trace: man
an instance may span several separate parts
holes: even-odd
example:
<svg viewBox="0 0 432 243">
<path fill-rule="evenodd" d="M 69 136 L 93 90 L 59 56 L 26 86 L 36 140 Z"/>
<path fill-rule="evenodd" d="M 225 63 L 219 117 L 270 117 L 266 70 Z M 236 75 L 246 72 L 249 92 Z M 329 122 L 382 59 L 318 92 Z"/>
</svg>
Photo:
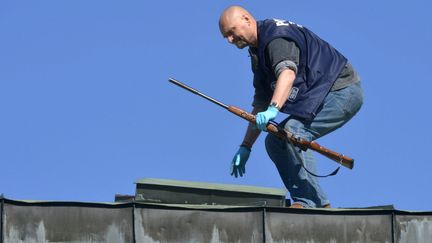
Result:
<svg viewBox="0 0 432 243">
<path fill-rule="evenodd" d="M 272 19 L 258 21 L 244 8 L 237 6 L 230 6 L 220 16 L 219 25 L 222 35 L 232 44 L 241 49 L 248 47 L 251 58 L 254 77 L 253 83 L 255 90 L 252 113 L 256 115 L 256 124 L 249 124 L 243 141 L 233 159 L 231 175 L 242 176 L 245 172 L 245 164 L 249 157 L 253 145 L 262 130 L 266 131 L 266 125 L 277 116 L 279 112 L 290 115 L 280 123 L 283 127 L 302 139 L 311 141 L 331 132 L 348 122 L 359 110 L 363 102 L 363 94 L 360 84 L 360 79 L 347 59 L 330 45 L 305 27 L 286 20 Z M 293 203 L 291 207 L 302 208 L 330 207 L 330 203 L 318 182 L 317 178 L 306 171 L 303 166 L 310 171 L 315 172 L 315 163 L 311 150 L 302 151 L 288 142 L 282 140 L 271 134 L 267 134 L 265 142 L 267 153 L 276 166 L 285 186 L 289 190 Z"/>
</svg>

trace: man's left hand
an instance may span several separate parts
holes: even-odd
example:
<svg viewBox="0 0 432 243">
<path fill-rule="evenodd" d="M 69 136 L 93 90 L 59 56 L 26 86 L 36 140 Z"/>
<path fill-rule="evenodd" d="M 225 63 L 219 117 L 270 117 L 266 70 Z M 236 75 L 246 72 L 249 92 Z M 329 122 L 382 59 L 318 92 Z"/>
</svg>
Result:
<svg viewBox="0 0 432 243">
<path fill-rule="evenodd" d="M 267 123 L 272 120 L 276 117 L 278 113 L 278 109 L 277 108 L 273 106 L 269 106 L 267 110 L 266 111 L 257 113 L 256 118 L 256 122 L 257 128 L 263 131 L 266 131 Z"/>
</svg>

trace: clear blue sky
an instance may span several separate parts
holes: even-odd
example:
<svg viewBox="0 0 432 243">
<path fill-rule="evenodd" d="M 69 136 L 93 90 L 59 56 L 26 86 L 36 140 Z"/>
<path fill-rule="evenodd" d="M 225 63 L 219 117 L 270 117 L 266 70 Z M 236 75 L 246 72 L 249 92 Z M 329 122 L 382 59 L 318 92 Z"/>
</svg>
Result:
<svg viewBox="0 0 432 243">
<path fill-rule="evenodd" d="M 432 31 L 431 2 L 426 0 L 400 1 L 317 1 L 157 1 L 56 0 L 46 1 L 9 1 L 0 2 L 0 192 L 13 199 L 89 201 L 113 201 L 115 193 L 134 194 L 134 180 L 141 178 L 157 178 L 284 188 L 279 176 L 264 148 L 262 135 L 256 143 L 248 163 L 246 176 L 237 180 L 229 175 L 230 162 L 242 139 L 247 124 L 219 107 L 168 82 L 168 78 L 173 77 L 228 104 L 250 110 L 253 90 L 251 82 L 252 77 L 247 50 L 239 50 L 222 39 L 218 29 L 218 18 L 222 10 L 233 4 L 239 4 L 250 10 L 258 19 L 271 18 L 287 19 L 306 26 L 339 49 L 353 64 L 361 76 L 365 93 L 365 104 L 357 116 L 346 126 L 318 141 L 322 145 L 356 158 L 355 170 L 342 169 L 337 176 L 322 180 L 322 185 L 335 207 L 360 207 L 391 204 L 402 210 L 432 210 L 432 158 L 430 154 L 432 147 L 431 109 Z M 329 172 L 337 164 L 318 155 L 320 173 Z"/>
</svg>

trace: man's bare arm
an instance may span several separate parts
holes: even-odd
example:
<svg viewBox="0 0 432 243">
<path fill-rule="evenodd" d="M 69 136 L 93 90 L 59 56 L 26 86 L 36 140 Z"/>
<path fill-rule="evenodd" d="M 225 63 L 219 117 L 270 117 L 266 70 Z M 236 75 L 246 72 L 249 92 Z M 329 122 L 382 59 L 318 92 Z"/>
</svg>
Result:
<svg viewBox="0 0 432 243">
<path fill-rule="evenodd" d="M 251 149 L 256 140 L 259 136 L 261 132 L 259 129 L 257 129 L 255 124 L 251 123 L 250 122 L 247 128 L 245 136 L 243 140 L 242 145 L 247 147 L 247 148 Z M 255 115 L 259 112 L 263 111 L 266 109 L 258 107 L 254 107 L 251 113 Z"/>
<path fill-rule="evenodd" d="M 294 71 L 290 69 L 284 69 L 280 74 L 277 80 L 275 91 L 274 91 L 271 102 L 274 102 L 281 108 L 288 98 L 289 95 L 295 79 L 296 75 Z"/>
</svg>

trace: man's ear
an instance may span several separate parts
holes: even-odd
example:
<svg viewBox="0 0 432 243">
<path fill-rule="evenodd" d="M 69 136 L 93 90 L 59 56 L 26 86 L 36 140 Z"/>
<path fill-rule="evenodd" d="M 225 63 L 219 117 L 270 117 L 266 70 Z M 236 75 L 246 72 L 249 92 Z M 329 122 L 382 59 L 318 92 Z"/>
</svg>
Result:
<svg viewBox="0 0 432 243">
<path fill-rule="evenodd" d="M 242 19 L 246 21 L 246 23 L 250 24 L 251 20 L 250 16 L 247 14 L 243 14 L 242 17 Z"/>
</svg>

